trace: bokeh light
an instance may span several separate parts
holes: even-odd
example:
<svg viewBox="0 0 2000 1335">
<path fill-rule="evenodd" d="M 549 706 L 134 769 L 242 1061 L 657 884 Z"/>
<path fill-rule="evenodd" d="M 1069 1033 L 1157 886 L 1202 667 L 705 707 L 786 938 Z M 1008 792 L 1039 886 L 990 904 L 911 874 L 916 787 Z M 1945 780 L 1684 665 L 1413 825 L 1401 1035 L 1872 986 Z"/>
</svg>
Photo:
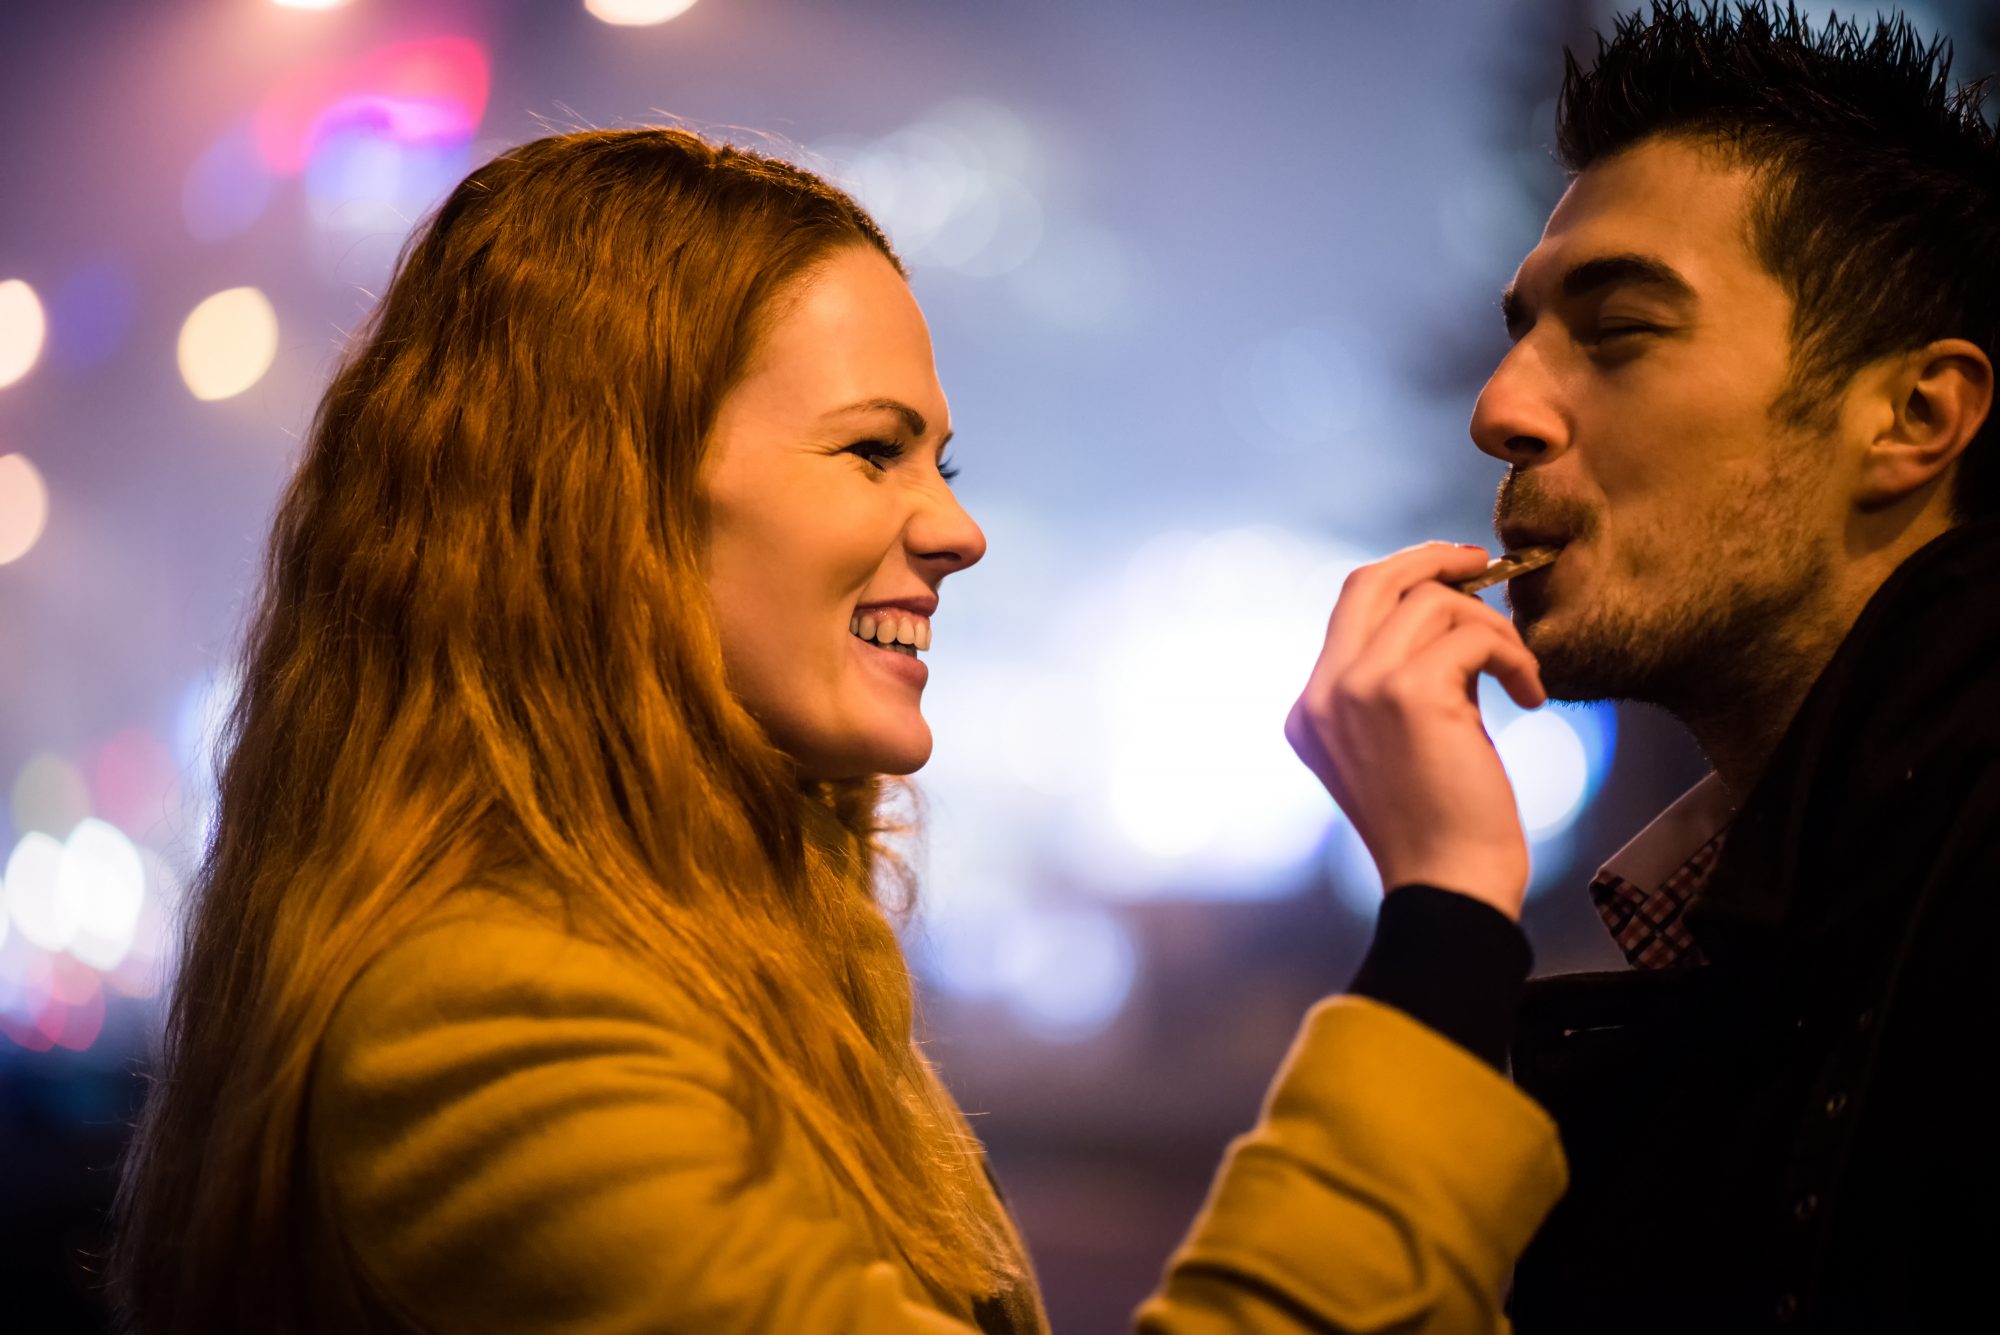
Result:
<svg viewBox="0 0 2000 1335">
<path fill-rule="evenodd" d="M 25 456 L 17 453 L 0 456 L 0 566 L 18 560 L 34 547 L 45 530 L 49 513 L 49 498 L 47 488 L 39 472 Z"/>
<path fill-rule="evenodd" d="M 200 241 L 215 242 L 242 235 L 264 214 L 275 192 L 275 182 L 260 153 L 250 126 L 245 124 L 233 126 L 215 139 L 190 168 L 182 186 L 182 215 L 191 236 Z"/>
<path fill-rule="evenodd" d="M 5 908 L 19 937 L 47 951 L 61 951 L 69 946 L 78 925 L 80 906 L 61 893 L 61 877 L 64 843 L 39 830 L 22 835 L 9 855 L 4 870 Z"/>
<path fill-rule="evenodd" d="M 1492 738 L 1512 784 L 1524 830 L 1532 838 L 1545 838 L 1569 826 L 1581 809 L 1589 788 L 1589 764 L 1584 744 L 1565 716 L 1554 709 L 1546 709 L 1512 720 Z"/>
<path fill-rule="evenodd" d="M 15 830 L 22 832 L 38 831 L 60 838 L 65 837 L 78 823 L 94 814 L 85 777 L 77 767 L 64 757 L 52 752 L 41 752 L 31 757 L 22 767 L 9 790 L 10 813 Z"/>
<path fill-rule="evenodd" d="M 697 0 L 585 0 L 584 9 L 593 16 L 609 24 L 621 26 L 648 26 L 666 22 L 679 16 L 692 8 Z"/>
<path fill-rule="evenodd" d="M 916 266 L 946 268 L 978 279 L 1013 273 L 1034 256 L 1045 231 L 1045 208 L 1033 183 L 1043 172 L 1042 154 L 1025 124 L 1010 109 L 989 101 L 967 98 L 939 104 L 914 122 L 875 140 L 834 137 L 817 144 L 817 154 L 828 174 L 850 188 L 891 237 L 903 259 Z"/>
<path fill-rule="evenodd" d="M 79 266 L 52 292 L 49 303 L 50 355 L 55 362 L 70 369 L 87 370 L 106 363 L 120 350 L 135 324 L 138 301 L 138 278 L 131 263 L 121 257 L 107 257 Z"/>
<path fill-rule="evenodd" d="M 66 947 L 74 957 L 102 972 L 117 968 L 132 947 L 145 889 L 145 873 L 138 850 L 122 832 L 105 821 L 88 819 L 80 823 L 64 842 L 58 870 L 57 893 L 73 926 Z"/>
<path fill-rule="evenodd" d="M 1011 1010 L 1026 1029 L 1053 1041 L 1077 1041 L 1102 1031 L 1117 1016 L 1131 993 L 1137 969 L 1137 952 L 1128 930 L 1108 912 L 1088 905 L 1072 905 L 1013 915 L 997 941 L 998 976 Z"/>
<path fill-rule="evenodd" d="M 167 798 L 178 776 L 173 754 L 164 741 L 145 728 L 127 728 L 114 736 L 93 752 L 86 771 L 94 812 L 122 828 L 144 836 L 159 825 L 167 813 Z"/>
<path fill-rule="evenodd" d="M 286 177 L 302 172 L 328 137 L 361 128 L 380 137 L 407 144 L 469 142 L 484 115 L 490 84 L 490 63 L 484 46 L 468 37 L 450 36 L 386 44 L 353 61 L 313 64 L 291 72 L 269 94 L 253 116 L 251 132 L 267 169 Z"/>
<path fill-rule="evenodd" d="M 274 4 L 281 8 L 303 11 L 326 11 L 341 8 L 348 4 L 351 0 L 273 0 Z"/>
<path fill-rule="evenodd" d="M 278 344 L 278 321 L 270 301 L 255 287 L 238 287 L 214 294 L 197 305 L 182 324 L 177 348 L 179 369 L 188 388 L 198 400 L 210 401 L 225 399 L 243 393 L 260 380 L 274 361 Z"/>
<path fill-rule="evenodd" d="M 0 280 L 0 388 L 21 380 L 33 367 L 41 354 L 47 331 L 47 320 L 41 301 L 31 286 L 22 279 Z"/>
</svg>

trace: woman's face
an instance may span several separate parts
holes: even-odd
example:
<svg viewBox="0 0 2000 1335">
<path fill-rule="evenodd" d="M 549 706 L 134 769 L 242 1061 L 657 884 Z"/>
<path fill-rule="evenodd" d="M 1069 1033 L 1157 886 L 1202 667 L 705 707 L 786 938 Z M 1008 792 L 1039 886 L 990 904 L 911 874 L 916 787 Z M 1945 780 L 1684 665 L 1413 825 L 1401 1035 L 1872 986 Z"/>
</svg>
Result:
<svg viewBox="0 0 2000 1335">
<path fill-rule="evenodd" d="M 721 405 L 702 474 L 711 512 L 709 575 L 731 687 L 809 779 L 912 773 L 927 761 L 933 741 L 919 708 L 939 588 L 944 577 L 981 559 L 985 537 L 955 498 L 939 468 L 950 427 L 925 321 L 904 280 L 881 254 L 859 245 L 841 250 L 808 274 L 779 305 L 744 377 Z"/>
</svg>

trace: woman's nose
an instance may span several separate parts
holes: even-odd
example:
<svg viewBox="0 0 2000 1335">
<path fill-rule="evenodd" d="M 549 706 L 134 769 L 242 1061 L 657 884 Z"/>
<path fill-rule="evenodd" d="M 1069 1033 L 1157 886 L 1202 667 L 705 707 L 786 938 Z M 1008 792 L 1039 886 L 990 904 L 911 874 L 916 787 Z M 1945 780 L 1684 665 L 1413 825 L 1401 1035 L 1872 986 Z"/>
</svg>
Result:
<svg viewBox="0 0 2000 1335">
<path fill-rule="evenodd" d="M 986 537 L 955 494 L 940 483 L 933 489 L 927 488 L 927 495 L 909 524 L 906 540 L 914 557 L 940 568 L 939 576 L 976 564 L 986 553 Z"/>
</svg>

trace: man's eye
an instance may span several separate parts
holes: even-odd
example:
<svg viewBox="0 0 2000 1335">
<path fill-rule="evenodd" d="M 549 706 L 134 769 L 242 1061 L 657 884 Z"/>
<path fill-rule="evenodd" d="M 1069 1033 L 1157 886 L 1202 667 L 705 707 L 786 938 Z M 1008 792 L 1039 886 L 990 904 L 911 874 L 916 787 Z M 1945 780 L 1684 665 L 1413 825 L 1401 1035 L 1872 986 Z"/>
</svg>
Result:
<svg viewBox="0 0 2000 1335">
<path fill-rule="evenodd" d="M 1626 336 L 1653 333 L 1658 332 L 1658 327 L 1649 324 L 1636 322 L 1617 322 L 1597 326 L 1589 340 L 1596 345 L 1614 341 Z"/>
<path fill-rule="evenodd" d="M 904 448 L 898 443 L 880 440 L 864 440 L 848 446 L 843 452 L 852 454 L 863 459 L 876 469 L 882 470 L 903 456 Z"/>
</svg>

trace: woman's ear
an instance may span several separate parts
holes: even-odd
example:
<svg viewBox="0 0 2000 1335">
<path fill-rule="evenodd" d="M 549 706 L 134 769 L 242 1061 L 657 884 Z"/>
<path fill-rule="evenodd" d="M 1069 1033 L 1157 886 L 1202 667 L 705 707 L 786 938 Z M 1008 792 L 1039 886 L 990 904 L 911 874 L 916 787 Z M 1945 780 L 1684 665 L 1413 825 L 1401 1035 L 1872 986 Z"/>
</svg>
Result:
<svg viewBox="0 0 2000 1335">
<path fill-rule="evenodd" d="M 1879 425 L 1865 445 L 1855 500 L 1865 508 L 1890 506 L 1930 484 L 1951 467 L 1988 418 L 1994 394 L 1994 369 L 1985 351 L 1964 339 L 1944 339 L 1884 361 L 1875 392 L 1883 396 L 1872 411 Z"/>
</svg>

